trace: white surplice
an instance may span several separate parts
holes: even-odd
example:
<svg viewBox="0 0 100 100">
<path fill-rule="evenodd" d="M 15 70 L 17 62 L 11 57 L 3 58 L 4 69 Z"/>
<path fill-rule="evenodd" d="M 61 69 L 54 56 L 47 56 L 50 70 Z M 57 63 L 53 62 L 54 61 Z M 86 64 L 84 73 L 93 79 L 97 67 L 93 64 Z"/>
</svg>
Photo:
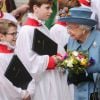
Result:
<svg viewBox="0 0 100 100">
<path fill-rule="evenodd" d="M 17 88 L 14 86 L 13 85 L 4 75 L 5 71 L 6 71 L 7 67 L 8 66 L 11 59 L 13 55 L 13 53 L 6 53 L 0 52 L 0 100 L 21 100 L 21 93 L 20 95 L 21 89 L 19 88 Z M 7 45 L 7 43 L 5 44 L 6 43 L 1 43 L 0 41 L 0 45 L 1 44 L 5 45 L 3 44 Z"/>
<path fill-rule="evenodd" d="M 93 12 L 92 17 L 92 18 L 96 20 L 97 22 L 96 28 L 100 30 L 100 0 L 91 0 L 91 8 Z"/>
<path fill-rule="evenodd" d="M 34 33 L 34 29 L 36 28 L 40 30 L 42 32 L 49 37 L 50 37 L 49 31 L 45 25 L 44 24 L 44 23 L 39 20 L 31 14 L 27 17 L 32 18 L 33 18 L 42 24 L 42 26 L 36 26 L 36 27 L 34 26 L 26 25 L 22 27 L 20 31 L 17 39 L 15 52 L 23 63 L 32 76 L 33 78 L 34 80 L 35 78 L 35 83 L 33 85 L 35 84 L 35 91 L 33 91 L 34 95 L 33 94 L 33 99 L 31 100 L 65 100 L 60 96 L 61 94 L 59 93 L 62 93 L 62 89 L 60 89 L 60 91 L 57 89 L 62 87 L 57 87 L 58 85 L 57 85 L 58 83 L 62 85 L 59 86 L 62 86 L 63 88 L 63 84 L 61 84 L 62 79 L 61 81 L 59 74 L 61 74 L 56 70 L 47 70 L 47 68 L 49 60 L 49 56 L 47 55 L 43 55 L 41 56 L 36 53 L 37 52 L 32 51 L 32 46 Z M 70 100 L 71 99 L 67 99 L 68 98 L 70 97 L 67 97 L 66 96 L 66 100 Z M 32 86 L 31 82 L 30 85 L 31 86 Z"/>
<path fill-rule="evenodd" d="M 64 50 L 65 45 L 67 45 L 69 37 L 69 35 L 67 31 L 67 24 L 65 25 L 61 25 L 63 24 L 56 23 L 50 30 L 50 36 L 58 45 L 58 49 L 59 53 L 63 55 L 64 57 L 65 53 L 65 48 Z M 74 97 L 74 90 L 73 85 L 69 85 L 68 87 L 67 78 L 67 74 L 68 74 L 66 70 L 66 73 L 62 74 L 64 73 L 60 74 L 60 78 L 61 82 L 60 80 L 61 83 L 56 84 L 58 85 L 59 88 L 60 86 L 60 90 L 58 87 L 58 91 L 62 92 L 60 93 L 62 98 L 64 98 L 62 100 L 74 100 L 73 95 Z M 66 98 L 67 96 L 67 99 Z"/>
<path fill-rule="evenodd" d="M 66 25 L 56 24 L 50 29 L 50 36 L 58 45 L 59 46 L 60 46 L 58 49 L 60 53 L 64 55 L 65 54 L 65 50 L 61 47 L 63 47 L 67 44 L 69 37 L 69 35 L 67 31 L 67 25 L 65 26 Z"/>
</svg>

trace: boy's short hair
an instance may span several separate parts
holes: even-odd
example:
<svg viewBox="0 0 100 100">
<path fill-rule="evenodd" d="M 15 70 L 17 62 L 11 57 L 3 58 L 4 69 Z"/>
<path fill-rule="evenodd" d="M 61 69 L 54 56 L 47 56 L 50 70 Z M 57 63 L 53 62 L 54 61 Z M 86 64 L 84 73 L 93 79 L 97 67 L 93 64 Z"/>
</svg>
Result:
<svg viewBox="0 0 100 100">
<path fill-rule="evenodd" d="M 0 21 L 0 34 L 6 35 L 9 27 L 13 27 L 12 26 L 17 28 L 17 25 L 15 23 L 11 22 L 7 23 L 9 22 L 2 21 L 1 23 Z"/>
<path fill-rule="evenodd" d="M 53 0 L 29 0 L 29 4 L 28 2 L 29 6 L 29 11 L 32 12 L 33 12 L 33 5 L 37 5 L 39 7 L 43 4 L 48 4 L 52 5 L 53 4 Z"/>
</svg>

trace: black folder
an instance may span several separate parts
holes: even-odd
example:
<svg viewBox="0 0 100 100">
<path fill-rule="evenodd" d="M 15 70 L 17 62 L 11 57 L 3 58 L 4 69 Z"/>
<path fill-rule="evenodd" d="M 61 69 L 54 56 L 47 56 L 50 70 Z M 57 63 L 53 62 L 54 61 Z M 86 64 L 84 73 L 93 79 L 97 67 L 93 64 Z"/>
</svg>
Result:
<svg viewBox="0 0 100 100">
<path fill-rule="evenodd" d="M 50 56 L 58 54 L 57 53 L 57 47 L 58 47 L 57 43 L 56 43 L 51 39 L 47 36 L 37 29 L 35 29 L 34 32 L 33 42 L 32 49 L 34 51 L 40 55 L 50 55 Z"/>
<path fill-rule="evenodd" d="M 29 73 L 22 63 L 19 59 L 17 55 L 14 55 L 12 59 L 11 60 L 11 61 L 6 70 L 5 75 L 8 79 L 9 80 L 14 84 L 12 85 L 16 85 L 14 86 L 19 87 L 23 89 L 27 89 L 27 87 L 29 83 L 32 79 L 31 75 Z"/>
<path fill-rule="evenodd" d="M 67 43 L 64 47 L 65 51 L 67 51 Z"/>
</svg>

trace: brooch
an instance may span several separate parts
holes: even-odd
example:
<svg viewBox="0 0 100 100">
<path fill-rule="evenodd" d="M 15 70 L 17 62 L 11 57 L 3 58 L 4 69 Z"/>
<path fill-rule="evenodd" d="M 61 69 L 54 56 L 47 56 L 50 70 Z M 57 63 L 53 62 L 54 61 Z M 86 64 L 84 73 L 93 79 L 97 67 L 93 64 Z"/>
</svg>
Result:
<svg viewBox="0 0 100 100">
<path fill-rule="evenodd" d="M 97 44 L 94 40 L 93 45 L 94 49 L 97 45 Z"/>
</svg>

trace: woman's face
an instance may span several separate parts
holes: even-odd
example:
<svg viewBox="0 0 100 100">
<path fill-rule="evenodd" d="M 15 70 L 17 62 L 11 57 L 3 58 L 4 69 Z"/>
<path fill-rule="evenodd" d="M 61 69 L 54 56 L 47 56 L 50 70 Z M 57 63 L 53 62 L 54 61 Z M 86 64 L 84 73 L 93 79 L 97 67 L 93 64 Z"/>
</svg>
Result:
<svg viewBox="0 0 100 100">
<path fill-rule="evenodd" d="M 83 31 L 78 24 L 72 23 L 68 23 L 68 24 L 67 28 L 68 32 L 73 39 L 77 40 L 81 40 L 83 36 Z"/>
</svg>

